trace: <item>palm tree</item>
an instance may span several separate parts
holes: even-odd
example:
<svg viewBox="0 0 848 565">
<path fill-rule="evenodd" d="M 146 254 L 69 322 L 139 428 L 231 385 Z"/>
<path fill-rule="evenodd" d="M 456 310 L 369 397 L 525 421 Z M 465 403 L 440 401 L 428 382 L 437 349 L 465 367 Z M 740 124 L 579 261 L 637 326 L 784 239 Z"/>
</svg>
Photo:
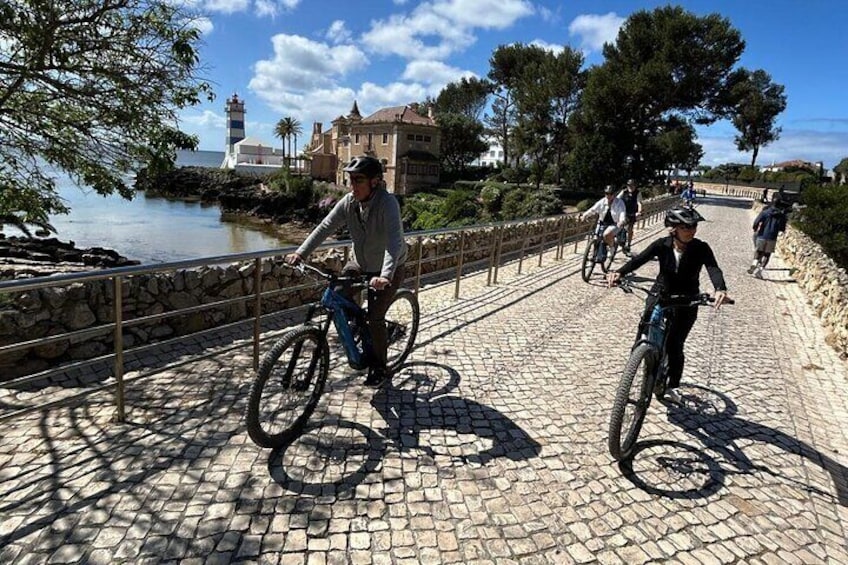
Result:
<svg viewBox="0 0 848 565">
<path fill-rule="evenodd" d="M 281 139 L 282 143 L 283 159 L 284 165 L 286 158 L 286 140 L 290 140 L 290 136 L 292 133 L 290 125 L 292 120 L 289 116 L 278 121 L 274 129 L 275 136 Z"/>
<path fill-rule="evenodd" d="M 294 154 L 296 160 L 297 154 L 298 149 L 297 144 L 297 136 L 303 133 L 302 126 L 300 122 L 296 119 L 292 118 L 290 124 L 290 130 L 292 135 L 294 139 Z"/>
</svg>

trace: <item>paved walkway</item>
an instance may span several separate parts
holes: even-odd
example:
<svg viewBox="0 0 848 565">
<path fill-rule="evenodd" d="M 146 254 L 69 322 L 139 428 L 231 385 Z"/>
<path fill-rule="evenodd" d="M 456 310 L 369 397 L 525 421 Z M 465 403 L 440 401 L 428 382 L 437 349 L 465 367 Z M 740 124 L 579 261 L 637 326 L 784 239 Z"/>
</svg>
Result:
<svg viewBox="0 0 848 565">
<path fill-rule="evenodd" d="M 613 464 L 606 450 L 608 413 L 642 303 L 637 297 L 581 281 L 571 247 L 564 261 L 525 262 L 522 276 L 512 266 L 501 271 L 498 286 L 485 287 L 485 274 L 463 280 L 462 299 L 453 300 L 453 283 L 422 290 L 422 319 L 419 346 L 389 387 L 376 392 L 361 385 L 361 378 L 337 367 L 308 432 L 285 450 L 271 452 L 252 445 L 241 420 L 251 375 L 249 347 L 193 360 L 128 387 L 128 424 L 113 424 L 111 397 L 102 394 L 81 405 L 33 415 L 3 426 L 0 442 L 0 563 L 226 562 L 299 563 L 635 563 L 658 559 L 692 563 L 848 563 L 848 367 L 824 342 L 822 329 L 779 258 L 773 259 L 765 281 L 747 276 L 752 212 L 743 200 L 721 199 L 701 206 L 708 220 L 699 233 L 714 246 L 737 304 L 715 312 L 703 309 L 687 345 L 685 408 L 652 404 L 633 462 Z M 656 226 L 636 247 L 657 236 Z"/>
</svg>

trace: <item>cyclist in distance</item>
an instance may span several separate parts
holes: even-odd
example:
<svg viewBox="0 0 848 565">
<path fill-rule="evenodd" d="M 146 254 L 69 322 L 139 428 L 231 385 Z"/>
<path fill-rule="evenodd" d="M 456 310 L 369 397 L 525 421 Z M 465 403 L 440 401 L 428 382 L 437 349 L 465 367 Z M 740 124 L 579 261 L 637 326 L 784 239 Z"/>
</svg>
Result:
<svg viewBox="0 0 848 565">
<path fill-rule="evenodd" d="M 637 219 L 642 214 L 642 201 L 641 194 L 634 179 L 629 179 L 626 184 L 626 187 L 616 196 L 624 202 L 626 211 L 628 236 L 627 245 L 623 251 L 626 255 L 630 253 L 630 248 L 633 237 L 634 226 Z"/>
<path fill-rule="evenodd" d="M 343 170 L 349 174 L 351 191 L 341 199 L 294 253 L 285 258 L 287 263 L 295 266 L 311 254 L 327 237 L 344 226 L 349 230 L 353 246 L 353 257 L 343 269 L 343 275 L 367 275 L 371 277 L 369 284 L 374 293 L 369 298 L 367 321 L 376 358 L 371 360 L 366 385 L 377 386 L 388 377 L 386 366 L 388 340 L 385 319 L 386 312 L 396 291 L 403 282 L 407 247 L 405 242 L 398 200 L 384 186 L 382 165 L 375 157 L 358 155 Z"/>
<path fill-rule="evenodd" d="M 604 197 L 598 200 L 595 204 L 580 215 L 580 220 L 585 220 L 586 217 L 597 214 L 604 227 L 603 236 L 608 249 L 612 247 L 618 230 L 624 227 L 627 221 L 626 210 L 625 203 L 619 198 L 615 196 L 615 190 L 613 186 L 607 185 L 604 192 Z"/>
<path fill-rule="evenodd" d="M 728 301 L 726 283 L 711 248 L 705 241 L 695 238 L 698 222 L 705 220 L 696 210 L 681 207 L 668 210 L 664 222 L 669 229 L 669 235 L 654 242 L 615 271 L 608 273 L 608 286 L 614 286 L 622 276 L 631 273 L 645 264 L 652 258 L 658 258 L 659 272 L 653 290 L 662 296 L 675 295 L 695 295 L 700 293 L 699 280 L 701 270 L 704 266 L 715 290 L 715 309 Z M 668 359 L 668 386 L 665 397 L 669 402 L 680 403 L 681 396 L 678 390 L 684 366 L 684 344 L 697 318 L 698 306 L 676 308 L 671 312 L 666 332 L 667 337 L 666 348 Z M 645 333 L 647 324 L 658 298 L 648 296 L 639 327 L 639 334 Z"/>
</svg>

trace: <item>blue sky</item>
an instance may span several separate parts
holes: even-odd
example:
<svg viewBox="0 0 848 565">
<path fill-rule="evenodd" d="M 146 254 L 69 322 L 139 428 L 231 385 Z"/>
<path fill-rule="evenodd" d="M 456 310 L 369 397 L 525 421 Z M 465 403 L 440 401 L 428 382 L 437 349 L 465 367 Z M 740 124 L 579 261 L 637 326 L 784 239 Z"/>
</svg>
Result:
<svg viewBox="0 0 848 565">
<path fill-rule="evenodd" d="M 364 116 L 385 106 L 401 105 L 436 95 L 445 84 L 465 76 L 486 76 L 490 53 L 501 43 L 535 43 L 555 49 L 565 45 L 584 51 L 587 66 L 602 63 L 601 45 L 615 38 L 618 28 L 633 11 L 656 8 L 667 3 L 594 0 L 364 0 L 344 2 L 332 0 L 178 0 L 192 7 L 201 17 L 195 23 L 203 32 L 201 55 L 204 76 L 214 84 L 217 100 L 182 112 L 181 128 L 200 137 L 200 149 L 223 150 L 225 131 L 224 100 L 235 91 L 245 101 L 247 134 L 277 145 L 272 126 L 283 116 L 293 116 L 303 123 L 302 147 L 317 120 L 327 128 L 334 117 L 348 113 L 355 98 Z M 848 43 L 839 37 L 848 17 L 848 3 L 843 0 L 692 0 L 677 3 L 698 16 L 718 12 L 740 31 L 747 45 L 739 65 L 768 72 L 774 81 L 785 86 L 789 106 L 780 117 L 781 139 L 759 151 L 758 165 L 793 159 L 821 161 L 830 169 L 848 154 Z M 705 147 L 704 165 L 750 161 L 750 155 L 737 152 L 733 142 L 735 131 L 730 123 L 721 122 L 699 130 L 699 142 Z"/>
</svg>

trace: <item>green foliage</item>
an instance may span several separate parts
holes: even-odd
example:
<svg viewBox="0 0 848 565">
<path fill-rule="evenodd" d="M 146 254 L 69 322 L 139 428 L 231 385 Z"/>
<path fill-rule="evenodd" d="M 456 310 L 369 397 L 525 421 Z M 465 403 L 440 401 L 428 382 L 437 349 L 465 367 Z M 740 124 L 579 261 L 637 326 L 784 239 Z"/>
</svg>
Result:
<svg viewBox="0 0 848 565">
<path fill-rule="evenodd" d="M 200 34 L 183 4 L 162 0 L 125 0 L 117 3 L 104 0 L 68 0 L 61 2 L 22 0 L 4 4 L 0 25 L 0 143 L 0 216 L 12 215 L 25 222 L 45 222 L 50 214 L 69 212 L 57 195 L 50 168 L 64 170 L 72 179 L 104 195 L 116 192 L 129 199 L 134 193 L 125 180 L 145 164 L 154 172 L 172 168 L 177 149 L 194 148 L 198 140 L 175 129 L 181 109 L 198 104 L 203 96 L 212 100 L 211 86 L 198 77 Z"/>
<path fill-rule="evenodd" d="M 523 186 L 514 188 L 503 196 L 502 217 L 506 220 L 540 217 L 558 214 L 562 212 L 562 203 L 552 189 L 539 189 Z"/>
<path fill-rule="evenodd" d="M 739 133 L 735 138 L 736 147 L 741 151 L 752 151 L 751 167 L 755 165 L 760 148 L 778 139 L 781 131 L 775 124 L 778 115 L 786 109 L 787 101 L 783 86 L 773 83 L 769 74 L 762 70 L 751 72 L 743 70 L 738 73 L 737 82 L 732 86 L 730 95 L 735 106 L 732 111 L 732 121 Z"/>
<path fill-rule="evenodd" d="M 438 123 L 441 129 L 441 158 L 446 168 L 456 171 L 463 171 L 467 165 L 488 149 L 488 144 L 481 140 L 484 132 L 483 126 L 479 121 L 461 114 L 439 114 Z"/>
<path fill-rule="evenodd" d="M 576 204 L 577 211 L 582 213 L 587 210 L 594 204 L 595 200 L 589 199 L 583 199 Z"/>
<path fill-rule="evenodd" d="M 797 226 L 821 246 L 832 259 L 842 268 L 848 268 L 848 185 L 808 186 L 802 193 L 802 202 L 805 206 L 798 212 Z"/>
<path fill-rule="evenodd" d="M 491 92 L 492 86 L 487 80 L 474 77 L 462 77 L 460 81 L 447 84 L 442 90 L 436 99 L 435 105 L 437 117 L 443 114 L 453 114 L 462 115 L 474 121 L 479 121 L 480 113 L 485 106 Z"/>
<path fill-rule="evenodd" d="M 480 192 L 480 201 L 488 217 L 493 218 L 497 218 L 500 214 L 502 206 L 504 189 L 496 184 L 492 183 L 487 183 Z"/>
</svg>

